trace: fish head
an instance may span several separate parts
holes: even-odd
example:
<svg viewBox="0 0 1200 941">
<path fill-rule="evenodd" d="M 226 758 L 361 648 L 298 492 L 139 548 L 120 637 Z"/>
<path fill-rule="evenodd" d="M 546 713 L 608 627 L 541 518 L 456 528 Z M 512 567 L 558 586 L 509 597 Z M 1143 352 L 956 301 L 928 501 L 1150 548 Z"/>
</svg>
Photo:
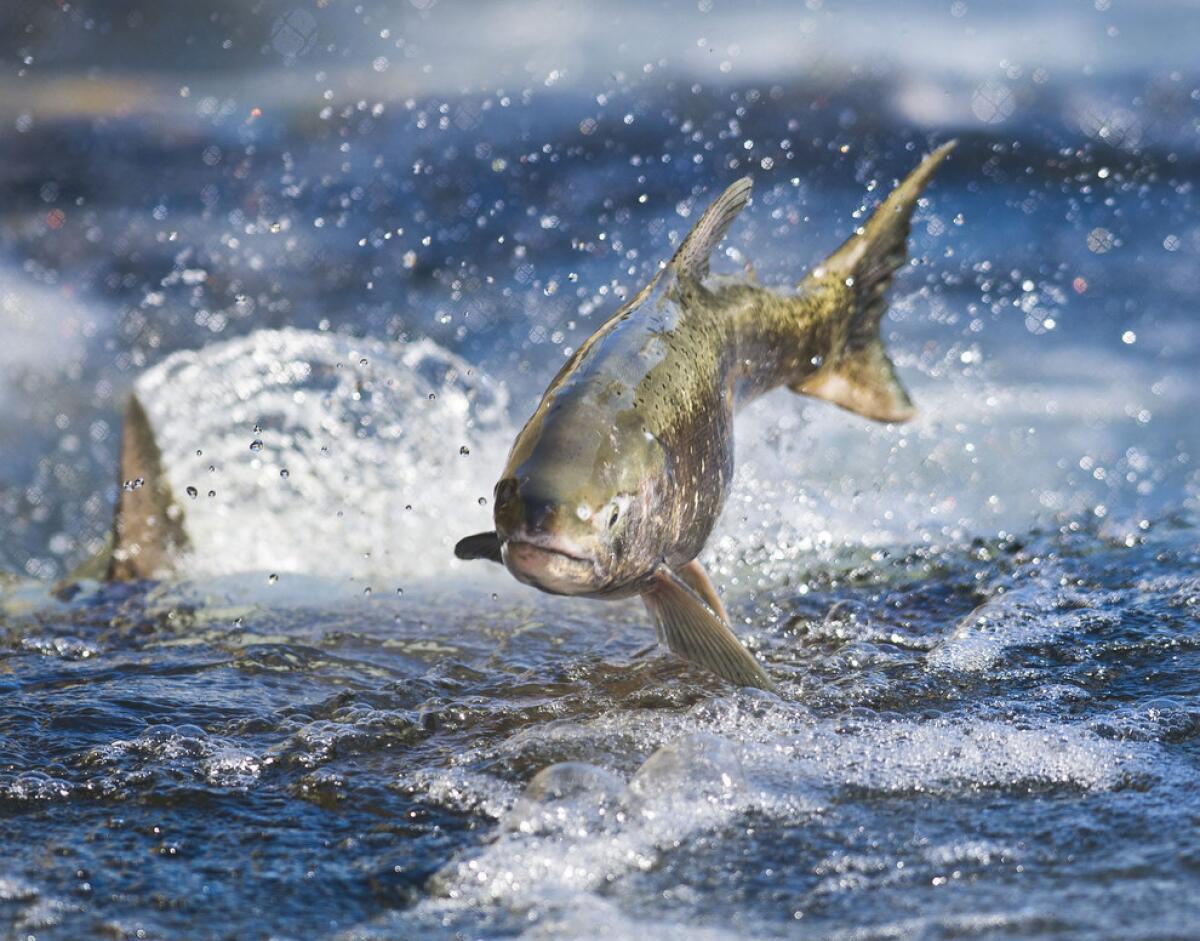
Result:
<svg viewBox="0 0 1200 941">
<path fill-rule="evenodd" d="M 504 563 L 517 580 L 557 595 L 614 595 L 650 576 L 663 556 L 662 538 L 656 538 L 655 510 L 662 488 L 664 460 L 658 442 L 640 427 L 628 428 L 610 421 L 602 423 L 565 422 L 540 437 L 535 446 L 523 453 L 518 446 L 495 490 L 494 517 Z"/>
</svg>

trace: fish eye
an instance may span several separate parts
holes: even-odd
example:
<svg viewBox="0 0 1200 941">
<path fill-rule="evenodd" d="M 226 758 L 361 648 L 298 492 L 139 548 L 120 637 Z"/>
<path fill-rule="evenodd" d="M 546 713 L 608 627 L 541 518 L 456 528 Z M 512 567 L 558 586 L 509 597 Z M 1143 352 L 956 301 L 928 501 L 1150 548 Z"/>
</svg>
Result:
<svg viewBox="0 0 1200 941">
<path fill-rule="evenodd" d="M 620 506 L 614 506 L 608 520 L 608 528 L 612 528 L 617 522 L 620 515 Z"/>
</svg>

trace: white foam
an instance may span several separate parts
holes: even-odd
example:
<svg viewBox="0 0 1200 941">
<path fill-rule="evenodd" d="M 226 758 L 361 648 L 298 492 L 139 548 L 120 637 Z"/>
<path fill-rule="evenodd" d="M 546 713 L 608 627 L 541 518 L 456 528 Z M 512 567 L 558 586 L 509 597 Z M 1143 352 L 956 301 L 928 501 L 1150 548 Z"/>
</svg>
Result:
<svg viewBox="0 0 1200 941">
<path fill-rule="evenodd" d="M 452 861 L 430 883 L 434 898 L 419 904 L 416 918 L 439 914 L 453 915 L 496 905 L 539 913 L 526 937 L 543 939 L 564 931 L 568 937 L 626 937 L 635 923 L 595 893 L 631 872 L 648 871 L 669 851 L 699 829 L 716 827 L 757 803 L 744 775 L 735 744 L 710 733 L 687 733 L 656 750 L 627 783 L 611 771 L 581 762 L 554 764 L 542 770 L 502 819 L 497 838 L 480 851 Z M 654 925 L 663 937 L 681 936 L 682 926 L 665 923 Z M 723 938 L 727 935 L 716 932 L 703 937 Z"/>
<path fill-rule="evenodd" d="M 1016 646 L 1046 643 L 1104 620 L 1115 620 L 1117 615 L 1091 610 L 1102 599 L 1063 587 L 1065 582 L 1056 570 L 1040 572 L 1015 588 L 996 595 L 970 613 L 927 656 L 927 664 L 934 670 L 981 672 L 994 666 L 1006 649 Z"/>
<path fill-rule="evenodd" d="M 493 908 L 521 914 L 530 924 L 522 937 L 637 938 L 646 936 L 732 938 L 719 928 L 697 936 L 679 920 L 648 923 L 622 910 L 622 879 L 657 868 L 699 833 L 734 825 L 749 812 L 801 828 L 844 789 L 889 795 L 977 793 L 980 789 L 1024 789 L 1047 786 L 1103 789 L 1117 786 L 1125 773 L 1145 762 L 1141 747 L 1104 738 L 1083 725 L 1049 721 L 1013 722 L 956 717 L 920 722 L 859 710 L 834 718 L 821 717 L 802 705 L 750 690 L 698 704 L 686 714 L 621 710 L 584 721 L 527 729 L 505 741 L 481 746 L 454 760 L 457 785 L 478 791 L 480 801 L 505 787 L 489 776 L 467 769 L 517 755 L 528 764 L 539 753 L 579 752 L 593 760 L 552 764 L 532 779 L 525 793 L 501 814 L 495 840 L 452 861 L 434 878 L 431 897 L 391 923 L 397 929 L 428 922 L 449 926 Z M 1011 856 L 1011 849 L 980 840 L 929 847 L 926 856 L 938 866 L 982 865 Z M 813 864 L 833 882 L 859 879 L 853 868 L 872 873 L 887 861 L 840 857 Z M 647 753 L 648 757 L 626 781 L 615 770 Z M 472 798 L 456 790 L 455 806 L 470 805 Z"/>
<path fill-rule="evenodd" d="M 89 749 L 86 763 L 97 772 L 84 786 L 87 791 L 103 793 L 123 792 L 133 782 L 141 780 L 147 766 L 167 766 L 175 775 L 192 777 L 214 786 L 243 789 L 252 787 L 258 783 L 264 763 L 263 758 L 232 743 L 192 725 L 171 726 L 163 724 L 147 727 L 136 738 L 119 740 Z"/>
<path fill-rule="evenodd" d="M 561 941 L 566 938 L 575 941 L 645 941 L 649 938 L 660 941 L 753 941 L 756 936 L 745 931 L 700 926 L 679 921 L 672 922 L 665 919 L 625 914 L 614 901 L 592 894 L 574 896 L 566 903 L 560 903 L 540 912 L 534 924 L 519 936 L 526 941 Z"/>
<path fill-rule="evenodd" d="M 1019 724 L 984 719 L 952 718 L 915 721 L 859 709 L 831 720 L 816 717 L 800 703 L 742 693 L 703 703 L 682 719 L 623 713 L 577 726 L 581 746 L 600 754 L 640 749 L 691 731 L 717 734 L 738 742 L 740 759 L 750 782 L 768 786 L 780 799 L 815 799 L 814 789 L 849 788 L 895 793 L 917 790 L 931 792 L 984 787 L 1002 788 L 1057 784 L 1102 788 L 1114 785 L 1132 754 L 1078 725 L 1055 723 Z M 786 813 L 795 812 L 795 806 L 785 803 Z"/>
</svg>

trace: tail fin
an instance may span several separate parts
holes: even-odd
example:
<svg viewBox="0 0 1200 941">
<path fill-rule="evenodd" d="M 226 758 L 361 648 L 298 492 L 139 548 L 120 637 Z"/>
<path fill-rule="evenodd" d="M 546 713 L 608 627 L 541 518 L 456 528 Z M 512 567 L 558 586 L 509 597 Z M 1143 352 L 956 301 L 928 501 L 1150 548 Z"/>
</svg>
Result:
<svg viewBox="0 0 1200 941">
<path fill-rule="evenodd" d="M 916 409 L 897 377 L 880 338 L 880 322 L 887 307 L 886 293 L 897 270 L 905 264 L 911 217 L 921 193 L 957 141 L 950 141 L 934 151 L 889 195 L 866 223 L 809 276 L 818 280 L 834 277 L 852 288 L 843 349 L 820 370 L 792 388 L 796 391 L 831 402 L 856 413 L 883 422 L 902 422 L 914 417 Z"/>
<path fill-rule="evenodd" d="M 119 491 L 113 526 L 112 551 L 107 574 L 109 580 L 128 580 L 158 577 L 172 572 L 176 559 L 189 543 L 184 529 L 182 510 L 175 501 L 163 471 L 161 454 L 148 418 L 138 398 L 133 395 L 125 412 L 120 445 L 118 481 Z"/>
</svg>

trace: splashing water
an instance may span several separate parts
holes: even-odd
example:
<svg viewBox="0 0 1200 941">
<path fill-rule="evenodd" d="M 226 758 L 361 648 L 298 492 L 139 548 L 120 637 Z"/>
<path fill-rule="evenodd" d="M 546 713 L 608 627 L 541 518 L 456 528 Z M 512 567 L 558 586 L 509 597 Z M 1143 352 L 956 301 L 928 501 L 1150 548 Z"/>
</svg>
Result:
<svg viewBox="0 0 1200 941">
<path fill-rule="evenodd" d="M 183 506 L 192 555 L 180 567 L 192 577 L 261 571 L 313 573 L 328 577 L 426 576 L 444 573 L 453 543 L 476 519 L 480 494 L 490 494 L 492 474 L 510 440 L 504 389 L 430 341 L 397 345 L 297 330 L 259 331 L 246 337 L 171 356 L 138 379 L 135 390 L 150 417 L 173 493 L 210 493 Z"/>
</svg>

